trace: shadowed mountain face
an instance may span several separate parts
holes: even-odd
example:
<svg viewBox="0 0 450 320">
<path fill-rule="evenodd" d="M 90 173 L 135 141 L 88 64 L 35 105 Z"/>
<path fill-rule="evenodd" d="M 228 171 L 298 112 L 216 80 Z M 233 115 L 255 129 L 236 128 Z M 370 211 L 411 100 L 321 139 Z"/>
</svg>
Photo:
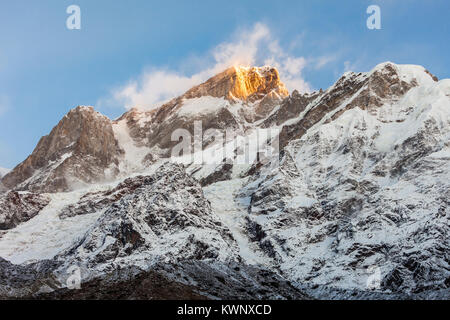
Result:
<svg viewBox="0 0 450 320">
<path fill-rule="evenodd" d="M 6 175 L 1 181 L 7 187 L 22 190 L 45 192 L 57 192 L 66 191 L 78 186 L 79 187 L 86 183 L 91 183 L 101 181 L 113 176 L 117 171 L 118 159 L 122 152 L 113 133 L 111 122 L 108 118 L 94 111 L 92 107 L 77 107 L 69 112 L 47 136 L 42 137 L 32 154 L 23 162 Z"/>
<path fill-rule="evenodd" d="M 114 122 L 87 107 L 78 107 L 67 114 L 26 160 L 2 178 L 0 223 L 0 267 L 0 296 L 47 298 L 228 298 L 232 299 L 271 298 L 448 298 L 450 283 L 449 249 L 450 185 L 450 80 L 439 80 L 422 67 L 384 63 L 365 73 L 347 72 L 328 90 L 302 94 L 295 91 L 289 95 L 276 69 L 270 67 L 254 68 L 235 67 L 228 69 L 154 110 L 131 109 Z M 262 161 L 257 157 L 253 163 L 238 164 L 219 159 L 218 164 L 169 164 L 170 151 L 179 141 L 173 141 L 172 132 L 181 128 L 194 135 L 194 123 L 201 123 L 202 129 L 232 130 L 242 137 L 249 137 L 258 129 L 279 129 L 280 153 Z M 67 270 L 74 266 L 80 267 L 82 291 L 66 289 Z M 138 283 L 154 283 L 150 288 Z"/>
</svg>

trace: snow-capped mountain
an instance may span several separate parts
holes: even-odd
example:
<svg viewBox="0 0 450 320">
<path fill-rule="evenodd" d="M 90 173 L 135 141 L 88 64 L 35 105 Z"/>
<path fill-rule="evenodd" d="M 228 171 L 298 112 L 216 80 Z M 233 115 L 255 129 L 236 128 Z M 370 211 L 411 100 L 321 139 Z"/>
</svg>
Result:
<svg viewBox="0 0 450 320">
<path fill-rule="evenodd" d="M 257 230 L 262 235 L 256 240 L 277 263 L 287 277 L 299 282 L 343 288 L 361 288 L 366 284 L 369 267 L 376 266 L 382 275 L 381 290 L 393 292 L 415 293 L 433 289 L 448 289 L 449 282 L 448 261 L 449 246 L 450 146 L 450 80 L 436 82 L 418 67 L 383 64 L 370 73 L 361 75 L 347 74 L 323 95 L 331 95 L 348 81 L 355 85 L 338 106 L 331 104 L 334 108 L 319 119 L 312 115 L 313 121 L 306 119 L 310 113 L 321 112 L 323 97 L 309 104 L 300 116 L 294 119 L 288 127 L 291 133 L 300 138 L 289 141 L 284 149 L 279 169 L 260 170 L 259 175 L 253 177 L 241 191 L 241 197 L 249 200 L 248 228 Z M 387 83 L 386 90 L 377 92 L 380 83 Z"/>
<path fill-rule="evenodd" d="M 132 109 L 116 120 L 111 120 L 86 106 L 71 110 L 48 135 L 43 137 L 31 155 L 0 180 L 6 189 L 0 197 L 0 297 L 81 298 L 168 298 L 172 297 L 207 298 L 360 298 L 449 297 L 450 279 L 449 253 L 450 139 L 450 80 L 439 80 L 422 67 L 384 63 L 365 73 L 346 72 L 330 89 L 304 94 L 295 91 L 289 95 L 275 68 L 230 68 L 152 111 Z M 224 157 L 222 151 L 228 147 L 237 158 L 239 146 L 225 141 L 219 146 L 204 136 L 201 145 L 216 162 L 175 164 L 170 161 L 171 151 L 178 142 L 172 138 L 173 130 L 182 129 L 195 136 L 194 124 L 200 122 L 203 130 L 232 130 L 238 137 L 251 140 L 257 130 L 278 130 L 280 151 L 263 161 L 257 156 L 240 165 Z M 74 267 L 78 268 L 81 290 L 66 288 Z M 136 280 L 154 279 L 144 289 L 136 285 Z"/>
</svg>

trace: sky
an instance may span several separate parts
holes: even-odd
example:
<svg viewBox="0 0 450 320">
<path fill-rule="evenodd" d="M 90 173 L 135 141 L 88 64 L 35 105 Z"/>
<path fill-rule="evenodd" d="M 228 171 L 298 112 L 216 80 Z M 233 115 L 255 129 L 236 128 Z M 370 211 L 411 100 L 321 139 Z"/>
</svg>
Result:
<svg viewBox="0 0 450 320">
<path fill-rule="evenodd" d="M 135 0 L 70 0 L 12 1 L 0 0 L 0 167 L 13 168 L 30 154 L 41 137 L 47 134 L 69 110 L 79 105 L 91 105 L 114 120 L 130 107 L 153 108 L 161 102 L 177 95 L 232 65 L 275 65 L 289 90 L 310 91 L 330 87 L 344 71 L 369 71 L 380 62 L 389 61 L 401 64 L 421 64 L 441 79 L 450 77 L 450 55 L 449 26 L 450 0 L 355 0 L 265 1 L 167 0 L 163 1 Z M 370 5 L 378 5 L 381 13 L 381 30 L 368 30 L 366 22 L 370 15 L 366 11 Z M 81 29 L 69 30 L 65 21 L 72 15 L 65 12 L 70 5 L 78 5 L 81 13 Z"/>
</svg>

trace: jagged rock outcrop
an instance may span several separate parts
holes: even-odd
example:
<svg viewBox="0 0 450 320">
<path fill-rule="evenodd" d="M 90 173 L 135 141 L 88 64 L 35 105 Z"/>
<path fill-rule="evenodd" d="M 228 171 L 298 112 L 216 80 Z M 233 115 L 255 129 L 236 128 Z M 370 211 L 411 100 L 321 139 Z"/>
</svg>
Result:
<svg viewBox="0 0 450 320">
<path fill-rule="evenodd" d="M 134 193 L 139 188 L 146 184 L 152 183 L 154 181 L 147 176 L 139 176 L 135 177 L 129 178 L 126 179 L 115 187 L 104 191 L 89 192 L 85 194 L 75 203 L 65 206 L 61 211 L 59 215 L 62 219 L 79 215 L 91 214 L 102 210 L 126 196 Z"/>
<path fill-rule="evenodd" d="M 48 196 L 25 192 L 10 191 L 0 196 L 0 230 L 7 230 L 15 227 L 21 223 L 29 220 L 35 216 L 50 202 L 50 198 Z"/>
<path fill-rule="evenodd" d="M 33 152 L 27 159 L 2 178 L 3 189 L 27 190 L 34 192 L 56 192 L 69 191 L 93 183 L 114 179 L 122 171 L 137 167 L 144 168 L 160 157 L 169 157 L 171 149 L 180 141 L 173 141 L 172 134 L 176 129 L 184 129 L 194 135 L 194 123 L 201 123 L 203 133 L 209 129 L 230 130 L 240 133 L 245 131 L 247 122 L 252 122 L 268 114 L 288 93 L 280 79 L 277 69 L 268 67 L 256 68 L 232 67 L 158 108 L 151 111 L 139 111 L 134 108 L 115 121 L 111 121 L 106 117 L 94 111 L 92 107 L 78 107 L 70 111 L 51 132 L 48 136 L 42 138 Z M 134 149 L 140 148 L 144 154 L 139 160 L 136 154 L 130 155 L 132 164 L 125 164 L 124 151 L 132 143 Z"/>
<path fill-rule="evenodd" d="M 276 125 L 280 125 L 284 123 L 288 120 L 293 119 L 299 116 L 311 102 L 315 100 L 322 93 L 318 92 L 300 94 L 298 91 L 294 90 L 291 95 L 284 100 L 276 111 L 264 120 L 261 126 L 267 128 Z"/>
<path fill-rule="evenodd" d="M 213 172 L 202 178 L 201 177 L 200 183 L 202 186 L 206 186 L 220 181 L 230 180 L 232 177 L 233 164 L 226 162 L 216 168 Z"/>
<path fill-rule="evenodd" d="M 419 85 L 418 80 L 413 77 L 406 76 L 402 77 L 402 73 L 397 65 L 390 63 L 384 63 L 376 67 L 372 72 L 366 73 L 358 73 L 348 72 L 337 81 L 332 87 L 321 94 L 312 95 L 312 102 L 310 96 L 299 98 L 286 105 L 294 104 L 298 106 L 295 111 L 299 112 L 294 122 L 284 125 L 280 135 L 280 146 L 284 147 L 289 141 L 300 138 L 313 126 L 319 123 L 333 120 L 337 118 L 346 111 L 356 107 L 367 110 L 371 112 L 376 112 L 376 108 L 380 106 L 386 101 L 394 102 L 404 95 L 410 89 Z M 421 77 L 428 77 L 430 81 L 434 81 L 433 76 L 423 68 Z"/>
<path fill-rule="evenodd" d="M 15 265 L 0 257 L 0 300 L 11 299 L 19 299 L 32 296 L 32 294 L 45 292 L 58 289 L 60 285 L 60 281 L 59 280 L 54 272 L 58 265 L 58 264 L 52 261 L 45 260 L 27 265 Z"/>
<path fill-rule="evenodd" d="M 185 129 L 194 135 L 194 123 L 201 123 L 203 132 L 209 129 L 217 129 L 223 131 L 228 129 L 237 132 L 245 131 L 247 124 L 263 118 L 269 114 L 277 104 L 281 102 L 288 94 L 287 90 L 281 81 L 277 69 L 268 67 L 256 68 L 232 67 L 191 89 L 181 96 L 174 99 L 154 110 L 148 111 L 141 111 L 133 109 L 123 115 L 117 122 L 125 123 L 131 137 L 138 145 L 153 148 L 152 153 L 160 151 L 162 156 L 170 156 L 169 150 L 179 142 L 171 140 L 171 135 L 177 129 Z"/>
<path fill-rule="evenodd" d="M 250 102 L 254 102 L 263 98 L 269 94 L 273 97 L 277 96 L 283 98 L 287 96 L 288 92 L 281 80 L 277 69 L 269 67 L 256 68 L 256 67 L 232 67 L 206 81 L 206 82 L 191 89 L 184 94 L 183 98 L 187 99 L 198 98 L 204 96 L 210 96 L 218 98 L 224 98 L 232 102 L 239 101 Z"/>
<path fill-rule="evenodd" d="M 436 292 L 449 296 L 449 225 L 450 213 L 448 199 L 450 187 L 449 137 L 450 131 L 450 84 L 448 80 L 437 83 L 421 68 L 404 69 L 388 64 L 371 74 L 375 80 L 369 80 L 372 96 L 361 96 L 369 87 L 361 86 L 358 94 L 350 99 L 351 109 L 345 101 L 339 106 L 345 109 L 338 117 L 328 115 L 320 126 L 309 128 L 300 139 L 291 140 L 283 150 L 279 169 L 264 167 L 250 181 L 239 196 L 249 201 L 247 228 L 255 241 L 279 266 L 286 277 L 314 286 L 369 291 L 368 284 L 370 277 L 378 276 L 379 285 L 374 291 L 382 293 L 431 296 Z M 398 84 L 397 80 L 406 78 L 411 74 L 415 75 L 404 81 L 413 85 Z M 398 73 L 390 72 L 396 68 Z"/>
<path fill-rule="evenodd" d="M 25 190 L 36 192 L 60 192 L 72 189 L 76 186 L 81 186 L 89 183 L 98 182 L 113 177 L 117 172 L 118 160 L 122 152 L 114 135 L 110 120 L 106 117 L 94 111 L 92 107 L 77 107 L 68 113 L 51 132 L 48 136 L 42 137 L 32 154 L 23 162 L 6 175 L 1 181 L 8 189 Z"/>
<path fill-rule="evenodd" d="M 121 185 L 134 184 L 127 189 L 133 192 L 118 198 L 115 202 L 103 204 L 104 208 L 98 207 L 103 213 L 82 240 L 72 248 L 61 254 L 61 259 L 76 261 L 90 269 L 98 268 L 102 264 L 114 263 L 121 259 L 128 259 L 132 255 L 140 256 L 144 260 L 161 259 L 169 261 L 213 259 L 222 260 L 239 259 L 233 252 L 233 248 L 236 244 L 231 234 L 212 213 L 209 202 L 204 198 L 202 189 L 198 181 L 188 175 L 182 167 L 175 164 L 168 163 L 158 168 L 154 175 L 143 177 L 138 177 Z M 103 193 L 91 196 L 102 199 Z"/>
<path fill-rule="evenodd" d="M 12 298 L 19 297 L 43 299 L 105 298 L 123 299 L 190 298 L 240 298 L 303 299 L 308 298 L 301 291 L 274 273 L 260 268 L 247 266 L 237 253 L 235 240 L 230 232 L 212 212 L 210 204 L 205 198 L 200 184 L 179 165 L 167 164 L 160 167 L 154 175 L 130 179 L 112 193 L 125 188 L 128 194 L 118 198 L 115 202 L 104 205 L 103 213 L 81 239 L 52 259 L 17 268 L 0 258 L 0 298 Z M 81 290 L 68 290 L 67 280 L 74 265 L 79 270 Z M 103 194 L 91 195 L 101 198 Z M 145 286 L 135 284 L 142 282 Z"/>
<path fill-rule="evenodd" d="M 243 264 L 208 261 L 186 261 L 178 263 L 157 263 L 147 270 L 134 266 L 126 266 L 114 269 L 82 283 L 79 288 L 67 287 L 67 283 L 71 273 L 55 273 L 59 265 L 53 261 L 43 261 L 24 266 L 15 266 L 0 257 L 0 299 L 69 300 L 179 300 L 236 299 L 304 300 L 312 298 L 274 272 L 253 266 L 248 266 Z"/>
</svg>

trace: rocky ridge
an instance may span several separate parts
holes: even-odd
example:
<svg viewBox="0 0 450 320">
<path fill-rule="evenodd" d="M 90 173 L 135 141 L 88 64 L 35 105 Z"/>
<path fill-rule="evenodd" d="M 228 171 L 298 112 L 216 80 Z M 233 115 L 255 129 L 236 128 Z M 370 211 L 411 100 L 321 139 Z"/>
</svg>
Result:
<svg viewBox="0 0 450 320">
<path fill-rule="evenodd" d="M 118 159 L 123 152 L 120 148 L 113 132 L 111 122 L 108 118 L 95 111 L 90 107 L 81 106 L 70 111 L 53 129 L 49 135 L 42 137 L 32 154 L 23 162 L 3 177 L 1 181 L 3 185 L 10 189 L 43 192 L 64 192 L 91 183 L 108 180 L 115 176 L 118 171 Z"/>
<path fill-rule="evenodd" d="M 232 68 L 152 111 L 131 110 L 114 122 L 85 107 L 72 110 L 49 135 L 43 138 L 31 156 L 1 180 L 10 189 L 16 189 L 2 195 L 0 200 L 11 205 L 18 196 L 21 201 L 0 214 L 11 221 L 0 242 L 0 255 L 17 264 L 1 260 L 1 296 L 49 298 L 91 297 L 118 298 L 166 298 L 178 291 L 190 298 L 402 298 L 449 298 L 449 233 L 450 130 L 450 81 L 437 79 L 422 67 L 383 63 L 366 73 L 346 73 L 328 90 L 302 94 L 294 91 L 289 97 L 274 68 Z M 201 121 L 204 129 L 233 129 L 244 135 L 257 128 L 280 128 L 281 153 L 277 159 L 240 165 L 220 161 L 216 166 L 167 164 L 167 152 L 174 145 L 169 136 L 175 127 L 191 131 L 195 121 Z M 28 230 L 50 235 L 41 222 L 51 217 L 67 235 L 76 229 L 79 235 L 63 242 L 58 235 L 51 245 L 54 249 L 37 262 L 28 258 L 39 256 L 36 240 L 26 238 Z M 73 264 L 81 268 L 83 291 L 64 289 L 67 271 Z M 130 286 L 137 279 L 160 279 L 159 286 L 132 291 Z M 125 292 L 109 293 L 114 283 Z M 167 285 L 167 278 L 175 283 L 165 291 L 160 287 Z M 14 237 L 27 241 L 19 247 Z M 85 188 L 61 194 L 81 185 Z"/>
</svg>

